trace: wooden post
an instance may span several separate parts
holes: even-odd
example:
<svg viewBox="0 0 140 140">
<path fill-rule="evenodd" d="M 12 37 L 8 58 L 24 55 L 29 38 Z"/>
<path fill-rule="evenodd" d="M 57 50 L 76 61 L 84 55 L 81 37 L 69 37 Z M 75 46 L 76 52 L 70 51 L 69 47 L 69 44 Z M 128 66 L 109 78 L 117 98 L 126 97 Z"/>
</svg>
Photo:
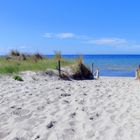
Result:
<svg viewBox="0 0 140 140">
<path fill-rule="evenodd" d="M 94 63 L 92 63 L 92 75 L 94 72 Z"/>
<path fill-rule="evenodd" d="M 61 63 L 59 59 L 58 61 L 58 68 L 59 76 L 61 76 Z"/>
<path fill-rule="evenodd" d="M 93 80 L 94 78 L 94 63 L 92 61 L 92 70 Z"/>
<path fill-rule="evenodd" d="M 98 67 L 96 72 L 97 76 L 97 79 L 99 79 L 99 69 Z"/>
</svg>

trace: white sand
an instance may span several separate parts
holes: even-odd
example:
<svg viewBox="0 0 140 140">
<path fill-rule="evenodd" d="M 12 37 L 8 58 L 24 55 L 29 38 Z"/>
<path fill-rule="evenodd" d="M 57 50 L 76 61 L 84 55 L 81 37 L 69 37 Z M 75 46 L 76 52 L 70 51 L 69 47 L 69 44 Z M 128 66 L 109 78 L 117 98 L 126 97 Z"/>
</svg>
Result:
<svg viewBox="0 0 140 140">
<path fill-rule="evenodd" d="M 1 76 L 0 79 L 0 140 L 89 140 L 140 140 L 140 82 L 135 80 L 134 78 L 114 78 L 102 77 L 98 80 L 84 81 L 65 81 L 59 80 L 55 77 L 52 78 L 48 76 L 38 75 L 34 73 L 29 72 L 22 75 L 24 82 L 19 82 L 14 80 L 9 76 Z"/>
</svg>

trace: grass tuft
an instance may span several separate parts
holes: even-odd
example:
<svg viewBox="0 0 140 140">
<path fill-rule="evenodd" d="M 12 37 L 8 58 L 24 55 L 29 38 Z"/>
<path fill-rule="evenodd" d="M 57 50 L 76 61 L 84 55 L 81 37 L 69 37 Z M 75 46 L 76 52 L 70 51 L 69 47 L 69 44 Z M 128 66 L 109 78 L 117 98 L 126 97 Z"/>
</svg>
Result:
<svg viewBox="0 0 140 140">
<path fill-rule="evenodd" d="M 19 51 L 15 50 L 11 50 L 10 55 L 11 56 L 20 56 L 21 55 Z"/>
<path fill-rule="evenodd" d="M 22 77 L 18 75 L 16 75 L 12 78 L 14 78 L 14 80 L 21 81 L 23 81 Z"/>
<path fill-rule="evenodd" d="M 55 51 L 55 56 L 54 57 L 57 61 L 61 60 L 62 56 L 60 51 Z"/>
<path fill-rule="evenodd" d="M 83 63 L 83 57 L 81 56 L 76 59 L 77 64 L 73 67 L 73 76 L 72 77 L 77 80 L 89 79 L 93 79 L 93 75 L 90 69 L 91 68 L 89 68 L 84 64 Z"/>
</svg>

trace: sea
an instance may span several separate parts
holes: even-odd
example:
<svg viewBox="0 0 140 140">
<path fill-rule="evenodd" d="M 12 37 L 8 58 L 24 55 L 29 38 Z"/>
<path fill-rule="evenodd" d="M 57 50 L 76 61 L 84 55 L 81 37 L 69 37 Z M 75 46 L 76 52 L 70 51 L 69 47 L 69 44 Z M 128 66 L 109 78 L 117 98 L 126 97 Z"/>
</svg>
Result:
<svg viewBox="0 0 140 140">
<path fill-rule="evenodd" d="M 106 76 L 129 77 L 135 77 L 135 72 L 138 67 L 140 64 L 140 55 L 84 55 L 82 56 L 84 61 L 84 62 L 87 66 L 91 68 L 93 63 L 93 68 L 95 72 L 97 68 L 99 68 L 100 76 Z M 74 59 L 80 57 L 77 55 L 62 55 L 63 58 Z M 48 56 L 51 57 L 53 56 Z"/>
</svg>

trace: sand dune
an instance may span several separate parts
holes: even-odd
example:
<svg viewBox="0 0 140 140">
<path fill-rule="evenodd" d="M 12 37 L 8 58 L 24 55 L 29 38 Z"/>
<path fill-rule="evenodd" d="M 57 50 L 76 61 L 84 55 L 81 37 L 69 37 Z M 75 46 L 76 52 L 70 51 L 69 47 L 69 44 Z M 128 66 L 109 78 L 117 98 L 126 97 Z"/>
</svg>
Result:
<svg viewBox="0 0 140 140">
<path fill-rule="evenodd" d="M 14 81 L 11 76 L 1 76 L 0 79 L 0 140 L 89 140 L 140 140 L 140 82 L 135 80 L 134 78 L 116 78 L 102 77 L 98 80 L 73 81 L 66 81 L 60 80 L 56 77 L 51 77 L 46 75 L 33 73 L 34 72 L 27 72 L 21 74 L 24 80 L 23 82 Z"/>
</svg>

